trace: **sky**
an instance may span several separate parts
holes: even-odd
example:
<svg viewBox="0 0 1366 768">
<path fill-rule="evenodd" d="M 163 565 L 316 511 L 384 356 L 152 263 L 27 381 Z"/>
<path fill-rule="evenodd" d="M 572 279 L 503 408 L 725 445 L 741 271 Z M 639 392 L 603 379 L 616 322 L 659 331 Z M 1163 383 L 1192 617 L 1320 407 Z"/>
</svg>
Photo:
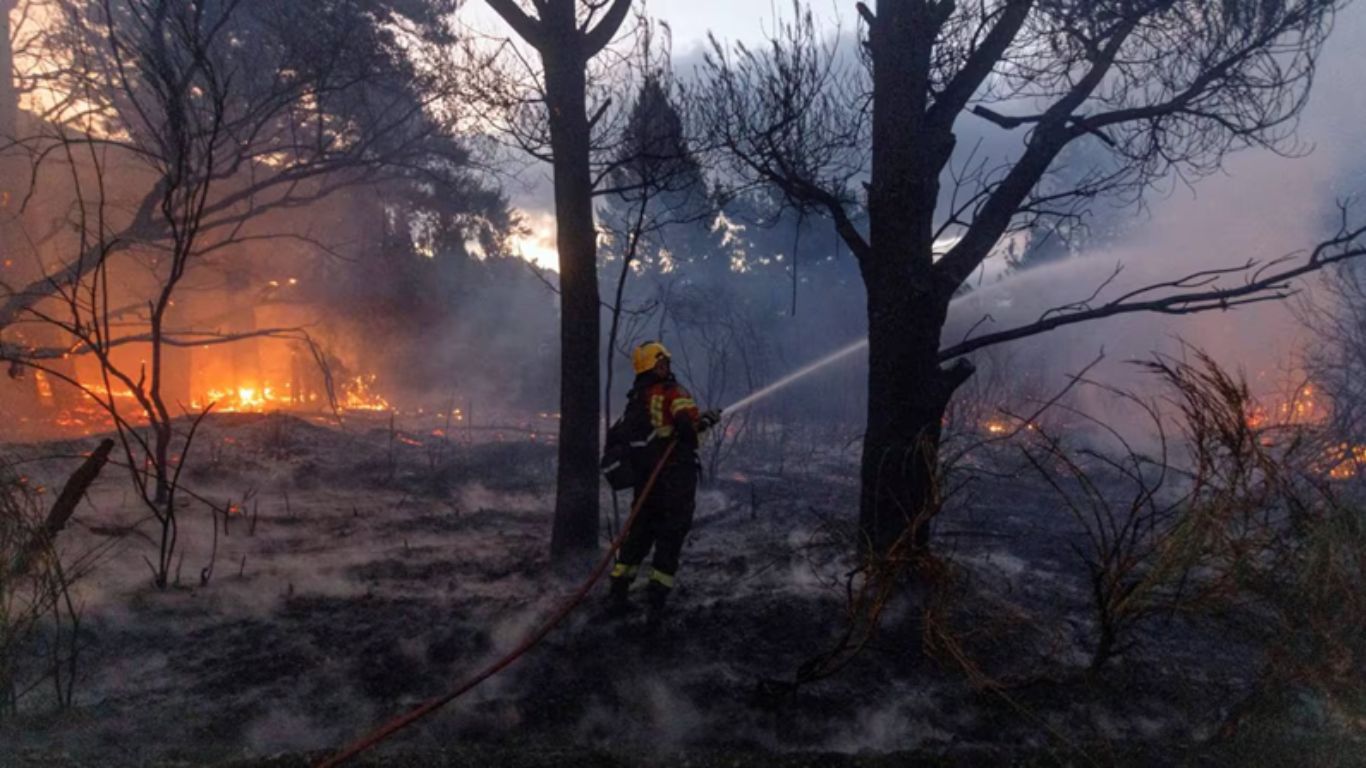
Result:
<svg viewBox="0 0 1366 768">
<path fill-rule="evenodd" d="M 685 56 L 705 43 L 708 31 L 715 30 L 721 39 L 751 43 L 763 40 L 765 30 L 779 14 L 791 15 L 791 4 L 785 0 L 774 2 L 767 0 L 647 0 L 636 5 L 651 16 L 668 24 L 672 30 L 676 55 Z M 504 28 L 502 23 L 483 0 L 469 0 L 459 13 L 465 21 L 481 31 L 492 31 Z M 819 15 L 833 17 L 835 5 L 832 1 L 827 12 Z"/>
<path fill-rule="evenodd" d="M 774 6 L 778 5 L 785 13 L 790 9 L 787 3 L 772 3 L 767 0 L 647 0 L 646 11 L 669 25 L 672 30 L 676 55 L 685 55 L 705 42 L 708 32 L 714 29 L 721 38 L 751 42 L 762 40 L 765 26 L 774 15 Z"/>
</svg>

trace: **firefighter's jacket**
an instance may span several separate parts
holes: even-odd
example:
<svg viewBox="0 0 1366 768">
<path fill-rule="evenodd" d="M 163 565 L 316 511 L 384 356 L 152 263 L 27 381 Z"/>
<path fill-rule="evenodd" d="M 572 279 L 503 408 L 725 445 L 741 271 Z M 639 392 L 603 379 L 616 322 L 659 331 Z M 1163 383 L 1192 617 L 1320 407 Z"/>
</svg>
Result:
<svg viewBox="0 0 1366 768">
<path fill-rule="evenodd" d="M 671 462 L 682 460 L 696 462 L 698 443 L 697 423 L 700 417 L 700 411 L 689 393 L 672 376 L 661 380 L 652 373 L 648 372 L 637 377 L 631 396 L 638 406 L 647 408 L 652 429 L 650 443 L 652 455 L 657 457 L 671 438 L 677 437 L 678 445 L 671 458 Z"/>
</svg>

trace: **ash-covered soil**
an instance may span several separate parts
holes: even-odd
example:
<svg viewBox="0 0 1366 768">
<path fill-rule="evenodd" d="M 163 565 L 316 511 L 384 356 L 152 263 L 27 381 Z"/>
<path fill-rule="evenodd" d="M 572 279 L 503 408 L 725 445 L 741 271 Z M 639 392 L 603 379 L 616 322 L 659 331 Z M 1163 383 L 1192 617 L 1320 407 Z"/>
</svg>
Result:
<svg viewBox="0 0 1366 768">
<path fill-rule="evenodd" d="M 843 630 L 857 490 L 853 455 L 835 451 L 779 461 L 735 458 L 705 483 L 668 620 L 656 634 L 647 632 L 641 615 L 613 623 L 601 614 L 605 584 L 552 635 L 509 670 L 394 738 L 360 762 L 371 766 L 636 766 L 1147 765 L 1366 765 L 1366 745 L 1325 728 L 1310 702 L 1296 702 L 1230 737 L 1217 729 L 1253 684 L 1261 651 L 1218 620 L 1162 619 L 1141 628 L 1134 646 L 1099 676 L 1085 673 L 1095 632 L 1088 614 L 1089 587 L 1073 547 L 1080 532 L 1044 491 L 1020 479 L 982 480 L 945 512 L 937 531 L 948 568 L 948 608 L 927 656 L 918 613 L 897 602 L 877 639 L 836 675 L 792 691 L 785 685 L 805 662 L 833 646 Z M 111 465 L 60 544 L 70 554 L 106 547 L 98 569 L 80 584 L 82 649 L 76 707 L 57 712 L 40 690 L 24 698 L 19 717 L 0 724 L 0 765 L 167 765 L 302 766 L 458 682 L 512 648 L 572 592 L 591 565 L 556 573 L 547 564 L 555 447 L 526 438 L 452 440 L 428 435 L 399 441 L 382 425 L 333 429 L 286 417 L 222 416 L 209 420 L 191 455 L 186 485 L 205 498 L 241 507 L 214 539 L 211 514 L 194 502 L 183 511 L 177 586 L 155 590 L 146 563 L 156 532 L 132 497 L 127 472 Z M 5 454 L 31 457 L 78 452 L 88 445 L 10 445 Z M 73 461 L 56 459 L 27 465 L 56 479 Z"/>
</svg>

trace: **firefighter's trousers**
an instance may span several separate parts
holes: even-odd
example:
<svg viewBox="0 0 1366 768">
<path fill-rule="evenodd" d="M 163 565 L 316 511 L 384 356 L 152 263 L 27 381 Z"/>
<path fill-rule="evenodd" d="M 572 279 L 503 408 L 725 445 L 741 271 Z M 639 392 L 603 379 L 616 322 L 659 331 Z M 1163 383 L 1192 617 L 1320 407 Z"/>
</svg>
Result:
<svg viewBox="0 0 1366 768">
<path fill-rule="evenodd" d="M 671 462 L 663 468 L 650 494 L 641 508 L 626 541 L 622 545 L 612 577 L 632 579 L 653 546 L 652 570 L 649 577 L 652 582 L 671 589 L 679 566 L 682 547 L 693 522 L 698 472 L 695 462 L 684 459 Z M 637 486 L 634 498 L 638 499 L 642 488 Z"/>
</svg>

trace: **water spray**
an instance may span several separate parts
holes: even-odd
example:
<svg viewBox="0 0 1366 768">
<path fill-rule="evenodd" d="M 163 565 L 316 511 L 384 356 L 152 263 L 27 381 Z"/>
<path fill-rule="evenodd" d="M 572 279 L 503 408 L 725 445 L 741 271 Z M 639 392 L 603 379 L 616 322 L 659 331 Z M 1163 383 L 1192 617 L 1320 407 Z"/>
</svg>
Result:
<svg viewBox="0 0 1366 768">
<path fill-rule="evenodd" d="M 730 414 L 742 409 L 811 374 L 868 347 L 869 343 L 865 337 L 818 360 L 746 396 L 732 405 L 722 409 L 723 413 Z M 961 299 L 973 294 L 954 298 L 951 303 L 955 304 Z M 995 285 L 1002 285 L 1005 280 Z"/>
<path fill-rule="evenodd" d="M 721 411 L 726 414 L 732 414 L 813 373 L 866 348 L 869 342 L 864 338 L 808 365 L 746 396 L 740 400 Z"/>
</svg>

